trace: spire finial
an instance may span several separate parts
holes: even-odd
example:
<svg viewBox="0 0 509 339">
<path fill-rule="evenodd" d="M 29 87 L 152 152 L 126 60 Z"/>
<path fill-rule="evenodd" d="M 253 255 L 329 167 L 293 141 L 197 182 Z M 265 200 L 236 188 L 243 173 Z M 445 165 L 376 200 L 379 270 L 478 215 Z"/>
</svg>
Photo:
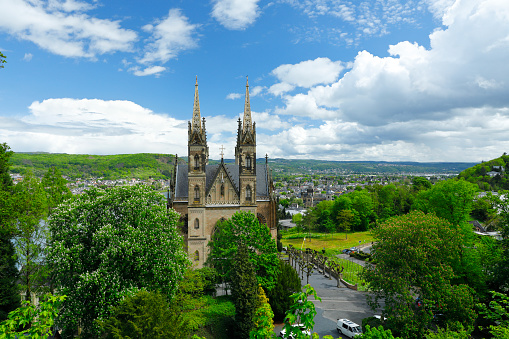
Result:
<svg viewBox="0 0 509 339">
<path fill-rule="evenodd" d="M 201 132 L 201 121 L 200 106 L 199 101 L 198 86 L 197 75 L 196 78 L 195 88 L 194 101 L 193 113 L 192 124 L 192 130 L 197 130 Z"/>
<path fill-rule="evenodd" d="M 243 127 L 243 131 L 250 130 L 252 129 L 251 116 L 250 104 L 249 95 L 249 91 L 248 76 L 246 76 L 246 86 L 245 105 L 244 112 Z"/>
</svg>

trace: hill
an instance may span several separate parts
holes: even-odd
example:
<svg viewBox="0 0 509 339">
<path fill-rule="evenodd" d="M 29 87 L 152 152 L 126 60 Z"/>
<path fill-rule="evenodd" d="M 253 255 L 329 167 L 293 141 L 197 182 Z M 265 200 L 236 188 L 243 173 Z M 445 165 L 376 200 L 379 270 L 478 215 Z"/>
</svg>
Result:
<svg viewBox="0 0 509 339">
<path fill-rule="evenodd" d="M 42 176 L 51 167 L 56 167 L 60 170 L 62 174 L 72 179 L 80 178 L 99 177 L 106 179 L 134 178 L 145 179 L 151 178 L 156 179 L 160 179 L 169 178 L 173 167 L 174 155 L 168 154 L 150 154 L 146 153 L 134 154 L 106 155 L 88 155 L 40 153 L 14 153 L 11 158 L 11 172 L 14 173 L 24 174 L 27 170 L 31 170 L 36 176 Z"/>
<path fill-rule="evenodd" d="M 504 153 L 501 157 L 484 162 L 464 170 L 457 176 L 470 182 L 477 184 L 481 190 L 488 191 L 509 190 L 509 181 L 506 174 L 509 167 L 509 156 Z"/>
<path fill-rule="evenodd" d="M 174 155 L 170 154 L 153 154 L 147 153 L 111 155 L 86 155 L 46 153 L 14 153 L 11 159 L 12 165 L 11 172 L 23 174 L 29 169 L 37 176 L 41 176 L 51 167 L 58 167 L 62 174 L 72 179 L 95 177 L 102 177 L 106 179 L 116 179 L 133 177 L 146 180 L 150 177 L 156 179 L 169 178 L 173 169 Z M 456 174 L 475 165 L 475 163 L 427 163 L 405 162 L 365 161 L 333 161 L 294 159 L 269 159 L 269 164 L 273 171 L 274 178 L 277 180 L 288 175 L 299 175 L 320 174 L 333 176 L 351 174 L 384 174 L 388 175 L 409 174 L 430 174 L 443 173 Z M 225 159 L 225 163 L 233 163 L 233 159 Z M 257 159 L 257 163 L 263 163 L 266 159 Z M 211 164 L 220 162 L 216 160 L 210 160 Z M 179 161 L 185 161 L 187 158 L 179 158 Z"/>
</svg>

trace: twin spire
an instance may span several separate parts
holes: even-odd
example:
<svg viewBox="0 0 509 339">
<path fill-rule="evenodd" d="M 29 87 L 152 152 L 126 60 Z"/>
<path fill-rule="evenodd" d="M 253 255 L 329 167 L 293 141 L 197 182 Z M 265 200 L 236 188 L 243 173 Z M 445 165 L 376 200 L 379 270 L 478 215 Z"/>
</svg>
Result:
<svg viewBox="0 0 509 339">
<path fill-rule="evenodd" d="M 196 77 L 193 112 L 192 125 L 192 130 L 202 132 L 201 116 L 200 111 L 199 97 L 197 75 Z M 243 132 L 252 131 L 253 127 L 251 115 L 250 103 L 249 94 L 249 90 L 248 77 L 246 77 L 246 88 L 245 101 L 243 123 Z"/>
</svg>

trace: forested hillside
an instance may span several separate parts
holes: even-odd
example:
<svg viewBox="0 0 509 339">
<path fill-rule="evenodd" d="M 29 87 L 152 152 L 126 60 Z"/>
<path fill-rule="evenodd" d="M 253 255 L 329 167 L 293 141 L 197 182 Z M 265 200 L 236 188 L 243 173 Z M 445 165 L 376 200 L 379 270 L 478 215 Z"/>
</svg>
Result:
<svg viewBox="0 0 509 339">
<path fill-rule="evenodd" d="M 505 153 L 501 157 L 484 162 L 464 170 L 459 174 L 459 178 L 463 178 L 469 182 L 477 184 L 481 190 L 490 191 L 497 191 L 502 189 L 506 190 L 509 189 L 509 181 L 507 177 L 507 171 L 509 168 L 509 156 Z"/>
<path fill-rule="evenodd" d="M 65 154 L 35 153 L 14 153 L 11 158 L 11 173 L 18 173 L 23 174 L 30 170 L 37 176 L 43 176 L 51 166 L 58 168 L 63 175 L 73 179 L 77 178 L 102 177 L 105 179 L 114 179 L 134 177 L 141 179 L 147 179 L 150 177 L 156 179 L 169 178 L 173 167 L 174 155 L 168 154 L 150 154 L 146 153 L 134 154 L 106 155 L 87 155 Z"/>
</svg>

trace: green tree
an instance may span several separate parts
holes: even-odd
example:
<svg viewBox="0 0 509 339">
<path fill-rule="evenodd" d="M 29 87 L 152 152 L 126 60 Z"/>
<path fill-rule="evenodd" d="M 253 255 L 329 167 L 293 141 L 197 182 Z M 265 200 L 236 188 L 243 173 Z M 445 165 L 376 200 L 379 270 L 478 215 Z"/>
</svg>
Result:
<svg viewBox="0 0 509 339">
<path fill-rule="evenodd" d="M 432 185 L 429 181 L 429 180 L 424 177 L 413 177 L 412 182 L 412 188 L 414 191 L 418 191 L 430 189 L 432 186 Z"/>
<path fill-rule="evenodd" d="M 275 338 L 274 329 L 273 317 L 274 317 L 269 301 L 261 285 L 259 285 L 258 290 L 258 303 L 259 305 L 255 313 L 254 317 L 255 325 L 254 329 L 250 333 L 249 339 L 260 339 Z"/>
<path fill-rule="evenodd" d="M 399 339 L 398 337 L 394 337 L 390 329 L 385 330 L 382 326 L 377 327 L 379 328 L 373 327 L 372 329 L 368 324 L 365 331 L 362 334 L 362 339 Z"/>
<path fill-rule="evenodd" d="M 337 216 L 338 227 L 338 231 L 346 232 L 345 233 L 345 239 L 347 239 L 348 232 L 350 231 L 353 222 L 355 217 L 354 213 L 350 210 L 340 210 Z"/>
<path fill-rule="evenodd" d="M 66 185 L 67 184 L 67 180 L 63 178 L 59 170 L 55 167 L 51 167 L 45 174 L 41 182 L 44 189 L 47 194 L 47 199 L 48 213 L 50 214 L 52 209 L 53 209 L 61 203 L 66 200 L 72 197 L 72 194 L 70 190 Z"/>
<path fill-rule="evenodd" d="M 0 191 L 4 191 L 8 188 L 12 186 L 12 180 L 10 176 L 9 171 L 11 165 L 10 162 L 10 158 L 13 154 L 9 146 L 5 143 L 1 143 L 0 146 Z"/>
<path fill-rule="evenodd" d="M 19 271 L 16 267 L 16 261 L 15 250 L 9 235 L 0 231 L 0 322 L 7 318 L 8 313 L 20 306 L 20 297 L 18 287 L 16 281 L 19 275 Z"/>
<path fill-rule="evenodd" d="M 291 307 L 293 300 L 290 296 L 294 293 L 301 291 L 301 281 L 299 275 L 291 265 L 285 261 L 279 259 L 279 272 L 276 283 L 275 288 L 267 292 L 269 300 L 275 319 L 281 321 L 284 319 L 286 311 Z"/>
<path fill-rule="evenodd" d="M 351 193 L 352 197 L 352 208 L 354 212 L 355 217 L 354 221 L 353 230 L 358 231 L 364 231 L 368 230 L 370 222 L 374 221 L 375 217 L 373 201 L 370 195 L 365 189 L 361 191 L 356 191 Z"/>
<path fill-rule="evenodd" d="M 317 294 L 313 287 L 308 284 L 304 286 L 304 291 L 298 292 L 291 295 L 293 302 L 292 306 L 287 310 L 284 327 L 287 336 L 291 334 L 294 339 L 303 339 L 308 337 L 305 334 L 301 332 L 300 327 L 295 327 L 291 324 L 300 324 L 311 332 L 315 323 L 314 318 L 317 312 L 316 312 L 314 303 L 308 299 L 309 296 L 313 296 L 315 300 L 321 301 L 321 299 Z"/>
<path fill-rule="evenodd" d="M 47 278 L 48 272 L 45 267 L 45 259 L 44 250 L 47 238 L 45 221 L 47 214 L 47 206 L 46 195 L 39 180 L 29 172 L 25 176 L 23 180 L 14 187 L 14 200 L 17 208 L 16 219 L 16 230 L 14 239 L 18 263 L 21 268 L 21 287 L 25 294 L 25 300 L 31 300 L 31 293 L 41 293 Z"/>
<path fill-rule="evenodd" d="M 44 296 L 38 306 L 35 306 L 28 301 L 24 301 L 22 306 L 9 313 L 8 319 L 0 323 L 0 339 L 13 339 L 23 337 L 45 339 L 52 335 L 51 331 L 63 300 L 65 300 L 66 296 L 54 296 L 49 294 Z"/>
<path fill-rule="evenodd" d="M 372 230 L 375 238 L 372 254 L 378 265 L 367 265 L 362 274 L 372 293 L 368 297 L 368 303 L 375 310 L 383 299 L 385 303 L 384 314 L 387 318 L 388 328 L 406 338 L 422 337 L 433 319 L 433 315 L 438 313 L 443 314 L 444 324 L 459 322 L 470 332 L 476 315 L 473 309 L 473 299 L 467 286 L 463 285 L 451 285 L 455 274 L 453 267 L 457 267 L 461 259 L 457 249 L 462 246 L 463 240 L 461 233 L 447 221 L 430 214 L 415 211 L 406 215 L 391 218 Z M 424 306 L 418 307 L 415 302 L 415 296 L 420 298 Z"/>
<path fill-rule="evenodd" d="M 159 293 L 140 290 L 136 294 L 126 297 L 116 306 L 112 308 L 111 315 L 103 321 L 98 321 L 105 338 L 110 339 L 150 338 L 159 339 L 176 339 L 185 338 L 190 334 L 187 325 L 180 314 L 173 312 L 170 308 L 165 296 Z"/>
<path fill-rule="evenodd" d="M 15 203 L 13 199 L 12 189 L 13 185 L 9 172 L 10 162 L 9 160 L 12 152 L 7 144 L 0 144 L 0 321 L 6 319 L 8 313 L 20 306 L 20 298 L 17 283 L 19 273 L 16 267 L 16 256 L 14 247 L 11 241 L 15 227 L 14 221 L 16 217 Z"/>
<path fill-rule="evenodd" d="M 489 326 L 490 332 L 495 338 L 505 339 L 509 338 L 509 296 L 505 294 L 493 291 L 491 291 L 492 299 L 487 307 L 485 304 L 478 304 L 479 309 L 481 314 L 486 318 L 494 322 L 494 324 Z"/>
<path fill-rule="evenodd" d="M 266 225 L 260 224 L 258 220 L 252 213 L 246 212 L 237 212 L 229 219 L 218 224 L 215 232 L 212 237 L 212 241 L 209 242 L 210 252 L 208 259 L 208 264 L 216 269 L 222 278 L 227 282 L 231 281 L 232 272 L 234 261 L 237 251 L 238 246 L 242 244 L 248 248 L 250 261 L 255 271 L 258 282 L 267 290 L 274 288 L 278 273 L 278 263 L 276 243 L 272 237 L 269 229 Z"/>
<path fill-rule="evenodd" d="M 55 209 L 49 223 L 51 237 L 48 247 L 48 258 L 54 273 L 54 279 L 60 291 L 69 296 L 64 305 L 60 320 L 65 335 L 72 335 L 80 323 L 86 337 L 95 337 L 98 332 L 98 326 L 95 320 L 109 316 L 110 307 L 116 305 L 127 291 L 139 289 L 158 290 L 169 299 L 176 293 L 177 287 L 190 261 L 183 249 L 182 239 L 177 230 L 179 215 L 173 210 L 167 211 L 164 197 L 148 188 L 140 185 L 128 187 L 124 186 L 104 190 L 93 189 L 85 192 L 72 201 L 68 201 Z"/>
<path fill-rule="evenodd" d="M 239 243 L 233 264 L 231 275 L 231 287 L 233 302 L 235 306 L 235 329 L 236 337 L 241 338 L 249 338 L 249 334 L 255 327 L 255 311 L 260 307 L 257 292 L 258 285 L 253 266 L 250 260 L 248 249 L 244 243 Z"/>
</svg>

